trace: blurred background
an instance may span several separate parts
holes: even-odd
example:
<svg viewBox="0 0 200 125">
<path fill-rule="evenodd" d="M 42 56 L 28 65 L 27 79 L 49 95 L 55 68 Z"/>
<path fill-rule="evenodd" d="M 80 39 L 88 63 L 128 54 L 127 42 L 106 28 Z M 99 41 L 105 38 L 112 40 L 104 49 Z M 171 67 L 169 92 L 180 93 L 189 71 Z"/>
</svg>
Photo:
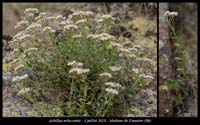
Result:
<svg viewBox="0 0 200 125">
<path fill-rule="evenodd" d="M 14 28 L 14 27 L 19 20 L 22 15 L 23 17 L 23 13 L 26 8 L 38 8 L 41 12 L 44 11 L 51 15 L 56 14 L 66 14 L 70 12 L 70 10 L 83 10 L 81 11 L 88 10 L 98 13 L 112 13 L 112 15 L 122 17 L 121 20 L 123 20 L 123 15 L 125 17 L 129 15 L 126 10 L 131 10 L 130 14 L 132 14 L 131 17 L 134 16 L 144 15 L 150 17 L 150 18 L 154 18 L 156 14 L 154 14 L 158 11 L 156 10 L 157 6 L 157 3 L 3 3 L 3 33 L 5 34 L 9 34 L 12 36 L 17 32 Z"/>
</svg>

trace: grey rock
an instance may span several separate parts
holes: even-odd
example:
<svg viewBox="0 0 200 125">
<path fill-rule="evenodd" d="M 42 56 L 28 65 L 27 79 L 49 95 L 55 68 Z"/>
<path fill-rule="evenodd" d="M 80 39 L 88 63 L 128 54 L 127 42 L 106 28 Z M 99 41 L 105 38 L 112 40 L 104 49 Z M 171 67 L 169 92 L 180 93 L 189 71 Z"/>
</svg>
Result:
<svg viewBox="0 0 200 125">
<path fill-rule="evenodd" d="M 7 101 L 3 103 L 3 107 L 8 107 L 12 106 L 12 103 L 9 101 Z"/>
<path fill-rule="evenodd" d="M 14 73 L 8 72 L 4 73 L 3 74 L 3 80 L 7 81 L 4 83 L 8 84 L 12 82 L 13 74 Z"/>
<path fill-rule="evenodd" d="M 24 117 L 28 117 L 28 114 L 26 112 L 27 108 L 25 107 L 19 107 L 18 109 L 20 113 L 21 116 Z"/>
</svg>

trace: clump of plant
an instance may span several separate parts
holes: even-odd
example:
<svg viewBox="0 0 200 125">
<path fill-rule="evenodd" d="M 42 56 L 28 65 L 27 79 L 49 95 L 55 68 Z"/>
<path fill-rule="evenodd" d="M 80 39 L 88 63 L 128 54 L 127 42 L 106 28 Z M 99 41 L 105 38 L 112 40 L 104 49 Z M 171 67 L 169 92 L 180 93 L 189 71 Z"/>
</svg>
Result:
<svg viewBox="0 0 200 125">
<path fill-rule="evenodd" d="M 184 50 L 183 46 L 181 46 L 181 41 L 177 35 L 174 27 L 172 23 L 175 16 L 178 16 L 178 12 L 170 12 L 168 11 L 165 13 L 166 21 L 170 30 L 171 39 L 172 45 L 173 61 L 172 61 L 174 66 L 173 72 L 172 79 L 167 80 L 165 85 L 160 86 L 160 89 L 166 91 L 167 93 L 167 97 L 169 100 L 171 105 L 173 105 L 173 110 L 172 108 L 173 115 L 177 115 L 176 114 L 181 112 L 181 109 L 180 109 L 183 105 L 184 96 L 187 94 L 186 91 L 185 86 L 186 88 L 186 70 L 185 63 Z"/>
<path fill-rule="evenodd" d="M 63 115 L 68 117 L 83 116 L 93 116 L 97 117 L 114 116 L 127 116 L 130 105 L 129 102 L 132 98 L 132 95 L 136 94 L 134 90 L 147 85 L 155 78 L 151 69 L 143 69 L 152 65 L 152 59 L 148 58 L 143 51 L 143 47 L 134 43 L 134 41 L 121 37 L 118 39 L 108 33 L 110 29 L 114 24 L 115 18 L 109 15 L 95 15 L 89 11 L 74 11 L 67 19 L 61 15 L 49 16 L 44 12 L 40 12 L 35 8 L 28 8 L 25 11 L 21 21 L 17 23 L 16 27 L 19 31 L 10 43 L 13 50 L 13 60 L 10 64 L 10 71 L 16 74 L 12 81 L 15 88 L 18 92 L 19 96 L 27 97 L 34 105 L 37 105 L 39 101 L 44 101 L 61 107 L 63 111 Z"/>
</svg>

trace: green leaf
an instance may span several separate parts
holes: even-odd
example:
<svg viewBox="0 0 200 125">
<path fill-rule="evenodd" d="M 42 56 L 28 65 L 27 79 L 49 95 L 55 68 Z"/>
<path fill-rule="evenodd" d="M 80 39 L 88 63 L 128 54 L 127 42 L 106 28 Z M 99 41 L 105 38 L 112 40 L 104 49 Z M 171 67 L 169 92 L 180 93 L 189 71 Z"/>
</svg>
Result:
<svg viewBox="0 0 200 125">
<path fill-rule="evenodd" d="M 165 90 L 168 91 L 169 89 L 167 85 L 163 85 L 162 86 L 161 85 L 159 89 L 161 90 Z"/>
<path fill-rule="evenodd" d="M 181 45 L 179 43 L 175 43 L 175 47 L 179 48 L 178 47 Z"/>
<path fill-rule="evenodd" d="M 135 113 L 140 114 L 141 113 L 141 109 L 140 111 L 137 107 L 131 107 L 130 110 L 131 111 Z"/>
</svg>

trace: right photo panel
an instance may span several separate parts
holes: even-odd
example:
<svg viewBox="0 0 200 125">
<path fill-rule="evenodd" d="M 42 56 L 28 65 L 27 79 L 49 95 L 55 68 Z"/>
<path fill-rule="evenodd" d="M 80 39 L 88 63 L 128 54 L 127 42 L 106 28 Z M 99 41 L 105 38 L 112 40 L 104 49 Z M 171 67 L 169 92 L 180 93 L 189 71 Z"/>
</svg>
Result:
<svg viewBox="0 0 200 125">
<path fill-rule="evenodd" d="M 198 77 L 197 64 L 197 19 L 197 9 L 198 7 L 196 3 L 159 3 L 159 117 L 197 117 L 197 99 L 198 91 L 197 93 L 198 86 L 197 75 Z"/>
</svg>

